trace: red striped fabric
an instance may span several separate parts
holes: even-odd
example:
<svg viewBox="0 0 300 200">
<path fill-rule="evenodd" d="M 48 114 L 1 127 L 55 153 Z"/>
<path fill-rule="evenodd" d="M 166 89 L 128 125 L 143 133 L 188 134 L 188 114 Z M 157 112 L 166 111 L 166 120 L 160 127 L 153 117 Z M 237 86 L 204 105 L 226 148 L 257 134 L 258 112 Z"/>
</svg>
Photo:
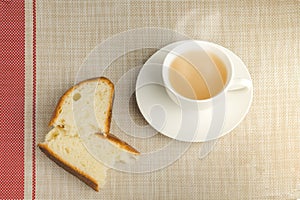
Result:
<svg viewBox="0 0 300 200">
<path fill-rule="evenodd" d="M 0 57 L 1 77 L 0 81 L 1 92 L 0 99 L 1 97 L 0 113 L 1 117 L 0 122 L 0 199 L 24 199 L 24 119 L 25 97 L 25 5 L 23 0 L 0 0 L 0 41 L 1 49 Z"/>
<path fill-rule="evenodd" d="M 32 134 L 33 132 L 32 141 L 32 185 L 32 199 L 35 199 L 36 185 L 36 162 L 35 158 L 36 148 L 36 135 L 35 137 L 36 129 L 36 117 L 35 113 L 36 109 L 36 0 L 33 0 L 33 53 L 32 51 L 33 55 L 33 106 L 32 125 Z"/>
</svg>

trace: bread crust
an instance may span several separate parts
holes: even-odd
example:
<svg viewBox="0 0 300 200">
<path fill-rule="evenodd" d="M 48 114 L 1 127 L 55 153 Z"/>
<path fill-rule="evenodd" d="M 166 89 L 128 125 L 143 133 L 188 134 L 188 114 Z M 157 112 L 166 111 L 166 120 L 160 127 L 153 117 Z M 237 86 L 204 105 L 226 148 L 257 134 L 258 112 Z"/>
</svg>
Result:
<svg viewBox="0 0 300 200">
<path fill-rule="evenodd" d="M 107 139 L 111 142 L 123 149 L 133 154 L 138 155 L 141 153 L 134 148 L 124 141 L 123 141 L 111 133 L 107 134 L 102 134 L 96 133 L 97 136 L 100 137 Z"/>
<path fill-rule="evenodd" d="M 78 178 L 96 191 L 99 191 L 100 188 L 96 180 L 91 177 L 80 170 L 76 168 L 70 164 L 66 162 L 58 155 L 50 149 L 46 143 L 41 143 L 37 145 L 41 150 L 43 152 L 47 155 L 47 157 L 54 161 L 55 163 L 70 173 Z"/>
<path fill-rule="evenodd" d="M 109 108 L 108 109 L 105 125 L 106 130 L 105 133 L 109 133 L 112 114 L 113 97 L 114 91 L 114 85 L 108 78 L 104 77 L 98 77 L 96 78 L 88 79 L 81 82 L 73 86 L 66 91 L 61 97 L 53 113 L 50 121 L 48 125 L 49 126 L 54 126 L 59 116 L 63 106 L 66 98 L 78 87 L 88 82 L 98 82 L 103 81 L 107 83 L 111 88 L 112 92 L 111 92 Z"/>
</svg>

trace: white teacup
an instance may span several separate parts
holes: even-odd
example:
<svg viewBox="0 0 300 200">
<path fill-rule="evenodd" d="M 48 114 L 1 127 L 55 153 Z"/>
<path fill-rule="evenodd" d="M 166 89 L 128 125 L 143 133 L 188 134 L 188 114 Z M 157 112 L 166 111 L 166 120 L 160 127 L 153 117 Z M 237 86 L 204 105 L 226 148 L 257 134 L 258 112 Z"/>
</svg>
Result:
<svg viewBox="0 0 300 200">
<path fill-rule="evenodd" d="M 183 109 L 194 109 L 198 108 L 203 109 L 210 107 L 212 104 L 216 104 L 225 101 L 225 94 L 228 92 L 241 92 L 250 88 L 251 86 L 251 81 L 247 79 L 238 77 L 235 76 L 234 67 L 231 60 L 220 46 L 210 42 L 194 40 L 187 40 L 170 51 L 165 58 L 163 63 L 162 76 L 165 88 L 168 94 L 173 101 L 183 107 Z"/>
</svg>

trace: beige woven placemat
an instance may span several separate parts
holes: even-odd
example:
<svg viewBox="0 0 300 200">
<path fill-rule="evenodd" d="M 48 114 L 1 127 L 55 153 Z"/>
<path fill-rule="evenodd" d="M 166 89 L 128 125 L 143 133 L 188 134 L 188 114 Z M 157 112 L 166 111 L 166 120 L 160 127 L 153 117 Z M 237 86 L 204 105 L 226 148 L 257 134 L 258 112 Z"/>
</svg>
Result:
<svg viewBox="0 0 300 200">
<path fill-rule="evenodd" d="M 25 198 L 31 198 L 33 186 L 37 199 L 293 199 L 300 198 L 300 84 L 300 1 L 295 0 L 253 1 L 201 1 L 193 0 L 173 1 L 169 0 L 157 1 L 136 1 L 124 0 L 102 1 L 56 0 L 54 1 L 37 1 L 36 9 L 36 111 L 32 110 L 32 33 L 32 1 L 26 1 L 26 66 L 26 101 L 28 117 L 26 123 L 26 156 Z M 103 41 L 121 32 L 144 27 L 153 27 L 166 28 L 195 39 L 212 41 L 228 48 L 240 56 L 247 66 L 253 80 L 254 88 L 254 99 L 249 113 L 242 123 L 233 131 L 219 140 L 214 150 L 203 160 L 198 159 L 200 144 L 192 144 L 189 150 L 178 160 L 168 167 L 154 172 L 138 174 L 125 173 L 114 170 L 109 171 L 105 187 L 97 193 L 52 162 L 38 150 L 32 151 L 32 143 L 30 113 L 36 112 L 36 143 L 41 142 L 49 130 L 47 125 L 57 101 L 66 89 L 73 85 L 81 65 L 92 50 Z M 149 49 L 131 53 L 112 64 L 119 67 L 111 67 L 107 74 L 114 81 L 118 81 L 118 70 L 125 71 L 132 65 L 142 64 L 155 50 Z M 170 140 L 158 134 L 146 146 L 133 141 L 135 146 L 145 152 L 164 145 Z M 113 122 L 112 128 L 115 133 L 127 139 Z M 131 108 L 132 115 L 141 121 L 137 108 Z M 36 158 L 35 166 L 32 165 L 31 156 Z"/>
</svg>

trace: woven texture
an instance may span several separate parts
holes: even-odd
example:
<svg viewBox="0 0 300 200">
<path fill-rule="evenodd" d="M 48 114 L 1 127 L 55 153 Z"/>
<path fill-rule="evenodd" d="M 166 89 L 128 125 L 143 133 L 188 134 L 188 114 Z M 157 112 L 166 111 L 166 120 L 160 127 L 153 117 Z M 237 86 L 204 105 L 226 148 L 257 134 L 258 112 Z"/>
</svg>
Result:
<svg viewBox="0 0 300 200">
<path fill-rule="evenodd" d="M 28 116 L 25 122 L 25 198 L 31 198 L 33 188 L 37 199 L 246 199 L 300 199 L 300 108 L 299 104 L 300 86 L 300 1 L 295 0 L 285 1 L 241 1 L 237 0 L 227 1 L 199 1 L 195 0 L 173 1 L 131 1 L 55 0 L 55 1 L 36 1 L 36 111 L 32 110 L 32 81 L 33 77 L 32 66 L 32 38 L 33 25 L 32 18 L 32 1 L 26 1 L 26 67 L 26 107 Z M 97 193 L 51 161 L 40 150 L 32 151 L 32 144 L 42 142 L 46 134 L 50 129 L 47 124 L 61 95 L 74 84 L 78 72 L 85 59 L 97 45 L 116 34 L 129 30 L 144 27 L 158 27 L 173 30 L 190 38 L 210 41 L 221 45 L 235 52 L 246 64 L 253 80 L 254 88 L 254 97 L 251 109 L 240 125 L 229 134 L 219 139 L 213 151 L 204 160 L 197 159 L 201 143 L 194 143 L 182 157 L 171 165 L 155 172 L 138 174 L 125 173 L 114 170 L 109 171 L 105 187 Z M 136 65 L 141 65 L 156 49 L 144 49 L 119 57 L 104 73 L 116 83 L 123 72 Z M 147 142 L 141 143 L 137 140 L 132 140 L 119 130 L 116 124 L 112 121 L 112 131 L 131 143 L 143 153 L 162 146 L 171 140 L 161 135 L 157 135 Z M 137 108 L 133 106 L 129 111 L 137 123 L 145 124 L 141 117 Z M 32 137 L 30 116 L 35 111 L 36 121 L 36 131 Z M 36 162 L 32 166 L 32 156 Z M 31 175 L 34 170 L 36 176 Z"/>
</svg>

